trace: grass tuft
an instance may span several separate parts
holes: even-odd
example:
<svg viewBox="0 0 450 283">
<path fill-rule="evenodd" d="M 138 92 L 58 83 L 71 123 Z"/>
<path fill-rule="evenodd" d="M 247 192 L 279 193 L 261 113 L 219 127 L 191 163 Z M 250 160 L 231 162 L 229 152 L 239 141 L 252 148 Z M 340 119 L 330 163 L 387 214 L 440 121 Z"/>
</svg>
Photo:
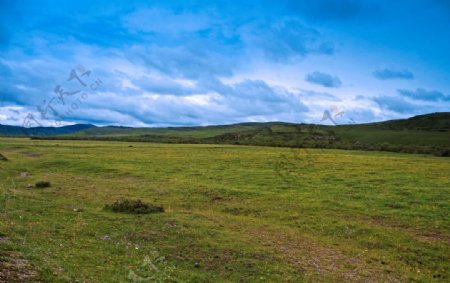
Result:
<svg viewBox="0 0 450 283">
<path fill-rule="evenodd" d="M 112 204 L 107 204 L 105 205 L 105 209 L 115 212 L 118 212 L 134 214 L 144 214 L 164 212 L 164 208 L 163 207 L 155 206 L 151 204 L 146 203 L 139 199 L 137 200 L 122 199 L 118 200 Z"/>
<path fill-rule="evenodd" d="M 443 151 L 439 151 L 435 153 L 435 156 L 442 157 L 450 157 L 450 150 L 441 150 Z"/>
<path fill-rule="evenodd" d="M 8 161 L 8 160 L 5 156 L 0 153 L 0 161 Z"/>
<path fill-rule="evenodd" d="M 51 187 L 51 183 L 47 181 L 40 181 L 36 183 L 35 186 L 37 188 L 46 188 Z"/>
</svg>

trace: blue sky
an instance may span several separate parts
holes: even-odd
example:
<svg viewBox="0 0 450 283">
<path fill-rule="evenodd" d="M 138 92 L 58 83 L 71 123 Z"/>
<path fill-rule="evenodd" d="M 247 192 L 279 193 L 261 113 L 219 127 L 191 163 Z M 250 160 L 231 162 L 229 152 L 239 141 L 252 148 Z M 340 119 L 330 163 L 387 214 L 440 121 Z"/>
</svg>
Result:
<svg viewBox="0 0 450 283">
<path fill-rule="evenodd" d="M 360 123 L 409 117 L 413 115 L 450 110 L 450 0 L 414 0 L 384 1 L 380 0 L 248 1 L 42 1 L 0 0 L 0 124 L 56 126 L 75 123 L 93 123 L 99 125 L 151 126 L 181 126 L 273 121 L 301 122 L 331 124 L 328 120 L 322 121 L 324 111 L 345 114 L 335 118 L 337 123 Z"/>
</svg>

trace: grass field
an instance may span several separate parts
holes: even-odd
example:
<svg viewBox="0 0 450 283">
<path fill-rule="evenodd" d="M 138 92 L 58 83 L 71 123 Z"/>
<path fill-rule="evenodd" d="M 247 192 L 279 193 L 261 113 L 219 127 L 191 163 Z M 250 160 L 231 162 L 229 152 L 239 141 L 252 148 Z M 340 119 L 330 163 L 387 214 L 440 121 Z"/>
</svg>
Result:
<svg viewBox="0 0 450 283">
<path fill-rule="evenodd" d="M 311 124 L 297 124 L 278 122 L 256 123 L 243 123 L 231 125 L 225 125 L 198 127 L 152 128 L 96 127 L 92 125 L 74 125 L 69 128 L 32 128 L 33 130 L 22 128 L 24 132 L 34 133 L 32 138 L 50 140 L 85 140 L 135 142 L 166 143 L 195 144 L 230 144 L 234 145 L 315 148 L 357 150 L 380 151 L 422 154 L 426 153 L 447 158 L 450 154 L 450 113 L 443 112 L 416 116 L 406 119 L 364 124 L 347 124 L 330 126 Z M 11 136 L 11 126 L 0 126 L 0 135 L 5 134 Z M 87 128 L 87 129 L 70 132 L 70 130 Z M 65 134 L 56 134 L 56 132 L 68 132 Z"/>
<path fill-rule="evenodd" d="M 52 141 L 9 138 L 0 138 L 0 152 L 9 160 L 0 162 L 0 276 L 18 281 L 73 282 L 268 282 L 444 282 L 449 280 L 450 254 L 450 159 L 427 155 L 331 150 L 313 150 L 245 146 L 131 143 L 90 141 Z M 116 213 L 104 209 L 105 205 L 121 198 L 140 199 L 165 208 L 165 213 L 139 215 Z M 50 181 L 51 188 L 32 188 L 37 181 Z"/>
</svg>

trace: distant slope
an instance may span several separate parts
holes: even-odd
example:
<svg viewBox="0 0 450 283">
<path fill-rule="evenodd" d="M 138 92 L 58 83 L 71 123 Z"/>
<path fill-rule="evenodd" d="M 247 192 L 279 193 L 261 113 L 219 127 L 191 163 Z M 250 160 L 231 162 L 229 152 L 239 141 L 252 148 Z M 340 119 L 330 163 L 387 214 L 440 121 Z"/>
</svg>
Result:
<svg viewBox="0 0 450 283">
<path fill-rule="evenodd" d="M 441 112 L 439 113 L 434 113 L 422 115 L 415 116 L 408 119 L 394 120 L 387 121 L 368 124 L 366 124 L 375 128 L 393 130 L 412 130 L 435 131 L 450 131 L 450 112 Z"/>
<path fill-rule="evenodd" d="M 97 127 L 89 124 L 78 124 L 66 126 L 58 127 L 40 127 L 26 128 L 18 126 L 0 125 L 0 136 L 18 136 L 16 137 L 25 136 L 50 136 L 71 134 L 77 132 L 88 129 Z"/>
<path fill-rule="evenodd" d="M 442 112 L 415 116 L 409 119 L 395 120 L 374 123 L 354 125 L 344 125 L 335 127 L 334 131 L 341 139 L 351 141 L 356 140 L 363 143 L 377 144 L 382 143 L 388 143 L 394 145 L 407 145 L 450 146 L 450 112 Z"/>
<path fill-rule="evenodd" d="M 246 132 L 270 128 L 274 128 L 276 132 L 293 131 L 298 128 L 308 128 L 312 125 L 304 124 L 297 124 L 278 122 L 269 122 L 267 123 L 242 123 L 230 125 L 187 127 L 149 128 L 141 128 L 119 127 L 112 126 L 92 128 L 74 133 L 73 136 L 105 136 L 109 137 L 120 136 L 139 136 L 148 135 L 197 138 L 207 138 L 228 133 L 242 132 Z M 416 116 L 406 119 L 363 124 L 332 126 L 313 125 L 317 128 L 332 129 L 338 133 L 350 132 L 363 133 L 372 132 L 377 134 L 381 131 L 411 131 L 412 134 L 414 131 L 437 132 L 446 132 L 450 131 L 450 112 L 442 112 Z"/>
<path fill-rule="evenodd" d="M 110 126 L 94 128 L 80 131 L 72 135 L 81 137 L 85 136 L 89 137 L 94 136 L 115 137 L 132 136 L 154 135 L 159 136 L 185 137 L 188 138 L 206 138 L 232 132 L 241 132 L 250 131 L 266 127 L 272 124 L 286 124 L 288 123 L 274 122 L 268 123 L 244 123 L 228 125 L 207 126 L 185 127 L 152 128 L 138 128 L 122 127 Z"/>
<path fill-rule="evenodd" d="M 87 125 L 85 129 L 77 131 L 70 131 L 62 135 L 60 129 L 54 138 L 48 131 L 37 136 L 48 139 L 108 140 L 166 143 L 205 143 L 272 146 L 314 148 L 332 148 L 393 151 L 420 153 L 431 153 L 439 155 L 448 155 L 450 150 L 450 112 L 444 113 L 435 113 L 417 116 L 407 119 L 372 123 L 331 126 L 308 124 L 296 124 L 279 122 L 257 123 L 244 123 L 229 125 L 194 127 L 142 128 L 116 127 L 112 126 L 104 127 L 96 127 Z"/>
</svg>

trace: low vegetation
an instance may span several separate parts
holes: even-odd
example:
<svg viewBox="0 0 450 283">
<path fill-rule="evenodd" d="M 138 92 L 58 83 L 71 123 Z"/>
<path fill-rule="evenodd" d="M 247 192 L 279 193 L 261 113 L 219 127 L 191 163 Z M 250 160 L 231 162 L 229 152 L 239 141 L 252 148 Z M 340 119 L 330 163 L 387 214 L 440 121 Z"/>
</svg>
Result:
<svg viewBox="0 0 450 283">
<path fill-rule="evenodd" d="M 423 115 L 404 120 L 396 120 L 377 123 L 333 126 L 283 123 L 279 122 L 259 123 L 245 123 L 233 125 L 198 127 L 159 128 L 96 127 L 63 136 L 50 136 L 32 137 L 36 139 L 98 140 L 103 141 L 143 142 L 166 143 L 205 144 L 225 144 L 266 146 L 300 148 L 315 148 L 395 152 L 419 154 L 429 154 L 442 157 L 448 157 L 450 150 L 450 113 L 436 113 Z"/>
<path fill-rule="evenodd" d="M 450 188 L 450 159 L 431 155 L 325 149 L 299 149 L 247 146 L 133 143 L 88 141 L 55 141 L 9 138 L 0 138 L 0 149 L 11 161 L 0 164 L 0 248 L 1 268 L 10 270 L 18 278 L 27 278 L 27 272 L 34 275 L 32 282 L 143 282 L 148 278 L 162 282 L 448 282 L 450 278 L 450 221 L 448 217 Z M 143 214 L 114 213 L 104 208 L 106 204 L 114 204 L 118 199 L 139 200 L 143 203 L 163 205 L 165 213 Z M 48 189 L 27 189 L 27 184 L 40 180 L 50 181 L 55 185 Z M 31 172 L 27 177 L 22 177 L 19 172 Z M 26 259 L 28 264 L 16 267 Z M 7 244 L 1 238 L 8 238 Z"/>
<path fill-rule="evenodd" d="M 8 161 L 8 160 L 5 156 L 0 153 L 0 161 Z"/>
<path fill-rule="evenodd" d="M 134 214 L 144 214 L 153 213 L 164 212 L 164 208 L 143 202 L 142 200 L 137 200 L 121 199 L 114 202 L 115 203 L 105 205 L 105 209 L 110 210 L 114 212 L 118 212 Z"/>
<path fill-rule="evenodd" d="M 35 186 L 37 188 L 47 188 L 51 187 L 51 183 L 47 181 L 40 181 L 36 183 Z"/>
</svg>

